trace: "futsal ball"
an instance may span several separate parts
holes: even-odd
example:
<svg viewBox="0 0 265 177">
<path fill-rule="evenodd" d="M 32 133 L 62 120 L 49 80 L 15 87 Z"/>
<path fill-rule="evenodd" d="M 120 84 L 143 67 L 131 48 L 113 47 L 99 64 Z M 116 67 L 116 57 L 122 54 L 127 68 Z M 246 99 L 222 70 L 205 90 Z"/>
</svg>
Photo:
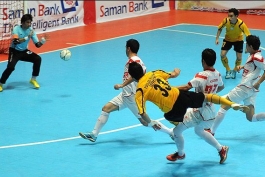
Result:
<svg viewBox="0 0 265 177">
<path fill-rule="evenodd" d="M 66 61 L 70 59 L 71 57 L 71 51 L 67 49 L 65 49 L 61 51 L 60 54 L 60 58 Z"/>
</svg>

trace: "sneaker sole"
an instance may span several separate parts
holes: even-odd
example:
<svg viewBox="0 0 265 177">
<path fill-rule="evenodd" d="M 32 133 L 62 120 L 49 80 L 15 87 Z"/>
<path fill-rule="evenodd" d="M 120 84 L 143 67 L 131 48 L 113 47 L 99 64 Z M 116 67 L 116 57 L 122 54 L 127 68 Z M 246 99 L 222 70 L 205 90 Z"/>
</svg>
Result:
<svg viewBox="0 0 265 177">
<path fill-rule="evenodd" d="M 220 160 L 220 164 L 222 164 L 226 161 L 229 148 L 228 146 L 225 146 L 226 150 L 226 154 L 225 158 L 221 161 Z"/>
<path fill-rule="evenodd" d="M 80 132 L 79 135 L 84 139 L 90 140 L 91 142 L 95 142 L 95 140 L 91 138 L 87 138 L 84 134 Z"/>
</svg>

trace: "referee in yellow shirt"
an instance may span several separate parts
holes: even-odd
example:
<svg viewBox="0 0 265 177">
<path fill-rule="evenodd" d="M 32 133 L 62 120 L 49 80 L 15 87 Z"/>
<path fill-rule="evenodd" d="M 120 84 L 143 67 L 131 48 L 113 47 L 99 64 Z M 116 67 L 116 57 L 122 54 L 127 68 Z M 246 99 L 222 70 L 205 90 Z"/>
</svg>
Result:
<svg viewBox="0 0 265 177">
<path fill-rule="evenodd" d="M 246 25 L 242 20 L 238 18 L 239 12 L 236 8 L 232 8 L 228 10 L 228 17 L 223 19 L 223 20 L 218 27 L 215 44 L 219 44 L 219 37 L 224 27 L 226 28 L 226 32 L 221 49 L 221 60 L 223 65 L 226 69 L 226 74 L 225 78 L 228 79 L 232 78 L 233 79 L 237 78 L 236 77 L 236 67 L 241 65 L 242 60 L 243 44 L 244 44 L 243 37 L 243 33 L 246 36 L 250 35 L 250 31 Z M 227 53 L 232 47 L 233 45 L 234 49 L 235 53 L 236 51 L 236 57 L 235 66 L 233 70 L 231 70 L 228 62 Z"/>
</svg>

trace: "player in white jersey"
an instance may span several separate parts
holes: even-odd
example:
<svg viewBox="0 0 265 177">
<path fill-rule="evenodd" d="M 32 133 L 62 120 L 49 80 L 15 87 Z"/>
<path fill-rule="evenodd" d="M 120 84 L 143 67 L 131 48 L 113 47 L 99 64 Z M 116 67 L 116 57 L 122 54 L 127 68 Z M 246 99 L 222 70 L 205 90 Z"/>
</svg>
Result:
<svg viewBox="0 0 265 177">
<path fill-rule="evenodd" d="M 93 142 L 95 142 L 100 131 L 106 123 L 108 121 L 109 115 L 112 112 L 117 110 L 121 110 L 125 108 L 129 108 L 131 111 L 138 119 L 142 124 L 142 125 L 151 127 L 155 126 L 153 121 L 150 125 L 145 121 L 144 121 L 138 113 L 138 109 L 135 102 L 136 84 L 131 77 L 128 72 L 128 67 L 129 63 L 136 62 L 138 62 L 142 67 L 144 71 L 146 71 L 146 67 L 142 61 L 137 55 L 138 49 L 139 51 L 139 46 L 140 46 L 138 41 L 134 39 L 131 39 L 126 42 L 126 55 L 128 56 L 128 60 L 125 65 L 124 73 L 123 78 L 123 84 L 117 84 L 113 87 L 117 90 L 122 87 L 122 92 L 111 100 L 106 104 L 104 106 L 100 115 L 92 132 L 86 133 L 84 133 L 80 132 L 79 134 L 82 138 L 87 139 Z M 167 127 L 160 122 L 155 122 L 155 125 L 159 123 L 160 131 L 161 131 L 166 133 L 172 137 L 173 139 L 173 134 L 172 129 L 167 128 Z"/>
<path fill-rule="evenodd" d="M 249 106 L 250 110 L 246 115 L 247 120 L 251 122 L 261 121 L 265 121 L 265 112 L 255 114 L 255 101 L 257 94 L 259 91 L 260 84 L 265 80 L 265 62 L 263 58 L 259 49 L 260 45 L 260 38 L 254 35 L 249 35 L 246 39 L 246 44 L 247 42 L 246 49 L 248 53 L 250 53 L 245 65 L 237 68 L 238 72 L 243 69 L 242 79 L 240 83 L 226 95 L 226 98 L 234 102 L 239 103 L 242 101 L 244 102 L 244 105 Z M 218 112 L 217 116 L 213 125 L 210 131 L 213 135 L 223 119 L 224 119 L 226 113 L 229 108 L 222 105 Z M 263 74 L 260 76 L 262 70 Z"/>
<path fill-rule="evenodd" d="M 220 157 L 220 163 L 224 163 L 226 159 L 228 150 L 228 146 L 224 146 L 219 143 L 210 133 L 203 129 L 207 128 L 212 125 L 216 114 L 214 106 L 211 102 L 204 102 L 202 108 L 189 108 L 185 114 L 183 122 L 173 122 L 173 124 L 177 126 L 173 129 L 174 135 L 174 139 L 178 150 L 176 153 L 168 155 L 167 159 L 171 161 L 175 161 L 178 159 L 180 160 L 185 158 L 184 145 L 184 140 L 182 132 L 189 128 L 194 127 L 195 133 L 202 138 L 208 143 L 217 149 L 219 153 Z M 202 64 L 204 71 L 197 73 L 193 79 L 185 85 L 179 86 L 179 90 L 190 90 L 191 88 L 195 88 L 195 92 L 202 92 L 208 94 L 212 93 L 216 93 L 224 89 L 224 85 L 220 74 L 214 67 L 216 59 L 216 54 L 214 50 L 206 48 L 208 49 L 203 50 L 202 55 Z"/>
</svg>

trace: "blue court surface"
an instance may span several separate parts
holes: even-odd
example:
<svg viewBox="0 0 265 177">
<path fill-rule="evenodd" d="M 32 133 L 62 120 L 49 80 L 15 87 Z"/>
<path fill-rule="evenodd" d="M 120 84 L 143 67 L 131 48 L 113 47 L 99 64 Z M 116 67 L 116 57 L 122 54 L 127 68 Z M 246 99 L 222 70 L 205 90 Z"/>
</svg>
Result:
<svg viewBox="0 0 265 177">
<path fill-rule="evenodd" d="M 38 80 L 41 87 L 38 91 L 33 89 L 29 83 L 33 66 L 29 63 L 19 62 L 15 70 L 4 86 L 4 90 L 0 95 L 0 177 L 141 177 L 194 176 L 246 176 L 251 177 L 264 176 L 265 155 L 265 122 L 252 123 L 247 121 L 243 113 L 230 110 L 215 135 L 219 142 L 230 147 L 227 160 L 220 166 L 218 153 L 215 149 L 197 136 L 192 128 L 184 132 L 186 158 L 180 161 L 172 162 L 167 161 L 166 156 L 176 150 L 175 144 L 168 135 L 155 131 L 151 128 L 143 127 L 128 109 L 111 113 L 110 117 L 95 143 L 82 139 L 77 133 L 92 130 L 104 104 L 121 92 L 113 89 L 114 84 L 122 83 L 123 70 L 127 58 L 125 52 L 125 44 L 128 39 L 135 38 L 140 42 L 140 49 L 138 54 L 144 62 L 148 71 L 159 69 L 170 71 L 176 67 L 181 69 L 181 75 L 177 78 L 168 81 L 173 85 L 179 85 L 186 84 L 198 72 L 202 70 L 201 61 L 201 51 L 206 48 L 212 48 L 217 52 L 218 58 L 215 66 L 222 74 L 226 73 L 219 58 L 221 44 L 215 46 L 215 37 L 217 28 L 213 26 L 202 26 L 190 24 L 177 25 L 99 42 L 69 48 L 72 53 L 72 58 L 68 61 L 64 61 L 59 58 L 59 50 L 41 54 L 42 60 L 41 72 Z M 152 119 L 159 119 L 170 128 L 174 126 L 162 118 L 163 114 L 153 103 L 147 104 L 147 111 Z M 256 112 L 264 112 L 265 84 L 262 84 L 256 103 Z M 225 88 L 219 95 L 225 95 L 240 82 L 241 77 L 239 73 L 236 79 L 224 80 Z M 260 37 L 263 53 L 265 45 L 265 30 L 250 29 L 252 33 Z M 231 49 L 228 54 L 230 66 L 234 66 L 235 52 Z M 6 62 L 1 62 L 0 67 L 1 72 L 6 68 Z M 243 54 L 243 62 L 246 62 L 247 54 Z M 215 105 L 217 111 L 220 105 Z"/>
</svg>

